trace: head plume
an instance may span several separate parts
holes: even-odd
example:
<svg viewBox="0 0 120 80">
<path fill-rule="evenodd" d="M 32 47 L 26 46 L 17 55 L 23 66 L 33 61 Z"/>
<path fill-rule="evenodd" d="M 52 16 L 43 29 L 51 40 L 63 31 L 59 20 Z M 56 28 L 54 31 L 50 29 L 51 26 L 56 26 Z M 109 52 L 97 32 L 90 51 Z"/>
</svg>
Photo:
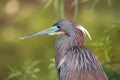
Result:
<svg viewBox="0 0 120 80">
<path fill-rule="evenodd" d="M 84 34 L 88 36 L 91 41 L 92 39 L 89 33 L 83 26 L 79 25 L 76 27 L 81 30 Z"/>
</svg>

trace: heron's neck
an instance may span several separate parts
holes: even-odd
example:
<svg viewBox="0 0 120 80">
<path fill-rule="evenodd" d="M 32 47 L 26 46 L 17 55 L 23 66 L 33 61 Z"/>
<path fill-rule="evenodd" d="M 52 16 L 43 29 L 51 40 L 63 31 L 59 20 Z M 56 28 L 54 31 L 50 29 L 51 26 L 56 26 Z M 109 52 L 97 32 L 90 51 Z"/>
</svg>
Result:
<svg viewBox="0 0 120 80">
<path fill-rule="evenodd" d="M 76 33 L 68 35 L 69 36 L 65 35 L 62 35 L 58 36 L 58 38 L 56 44 L 56 59 L 58 63 L 61 58 L 63 54 L 64 55 L 68 49 L 73 47 L 74 46 L 82 46 L 84 39 L 83 33 L 80 31 L 76 31 Z"/>
</svg>

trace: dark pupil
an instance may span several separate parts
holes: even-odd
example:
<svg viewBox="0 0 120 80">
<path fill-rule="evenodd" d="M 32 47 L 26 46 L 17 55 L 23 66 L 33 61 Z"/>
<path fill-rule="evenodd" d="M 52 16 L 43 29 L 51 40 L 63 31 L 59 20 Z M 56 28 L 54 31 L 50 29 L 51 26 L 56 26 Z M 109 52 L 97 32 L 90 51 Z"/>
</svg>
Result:
<svg viewBox="0 0 120 80">
<path fill-rule="evenodd" d="M 60 28 L 59 24 L 57 27 Z"/>
</svg>

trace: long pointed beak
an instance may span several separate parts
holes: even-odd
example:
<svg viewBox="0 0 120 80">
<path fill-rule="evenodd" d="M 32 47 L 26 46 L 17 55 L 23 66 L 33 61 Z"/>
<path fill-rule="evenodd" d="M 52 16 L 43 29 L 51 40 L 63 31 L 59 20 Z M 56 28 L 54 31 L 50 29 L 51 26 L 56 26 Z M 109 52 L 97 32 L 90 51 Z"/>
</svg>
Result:
<svg viewBox="0 0 120 80">
<path fill-rule="evenodd" d="M 60 30 L 59 29 L 57 26 L 53 26 L 53 27 L 43 30 L 42 31 L 29 34 L 26 35 L 20 38 L 21 39 L 29 38 L 35 36 L 45 34 L 49 34 L 50 35 L 55 32 Z"/>
</svg>

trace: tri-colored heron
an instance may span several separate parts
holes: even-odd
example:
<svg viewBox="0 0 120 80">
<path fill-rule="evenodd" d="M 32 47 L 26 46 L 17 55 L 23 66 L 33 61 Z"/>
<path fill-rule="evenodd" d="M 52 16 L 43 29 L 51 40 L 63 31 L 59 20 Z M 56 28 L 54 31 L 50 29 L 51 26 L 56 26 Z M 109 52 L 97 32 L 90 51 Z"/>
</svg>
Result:
<svg viewBox="0 0 120 80">
<path fill-rule="evenodd" d="M 56 35 L 58 35 L 58 39 L 57 37 L 55 52 L 56 51 L 55 57 L 57 73 L 58 73 L 59 80 L 108 80 L 106 75 L 101 65 L 97 60 L 93 54 L 89 49 L 84 46 L 83 47 L 84 38 L 84 34 L 88 36 L 91 39 L 89 32 L 83 27 L 80 25 L 72 21 L 68 20 L 61 20 L 57 22 L 53 25 L 53 27 L 47 29 L 42 31 L 26 35 L 21 38 L 22 39 L 43 34 Z"/>
</svg>

